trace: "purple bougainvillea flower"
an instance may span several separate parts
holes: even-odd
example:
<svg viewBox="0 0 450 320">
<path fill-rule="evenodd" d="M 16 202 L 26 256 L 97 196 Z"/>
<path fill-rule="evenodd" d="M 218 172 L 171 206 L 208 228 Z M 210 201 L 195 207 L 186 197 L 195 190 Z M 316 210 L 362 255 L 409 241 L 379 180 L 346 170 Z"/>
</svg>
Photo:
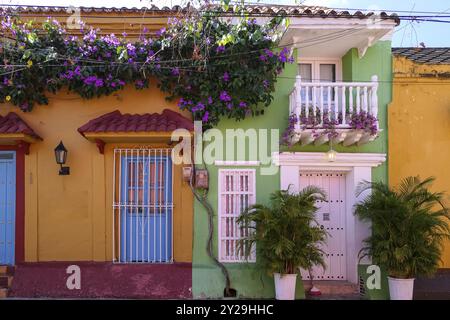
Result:
<svg viewBox="0 0 450 320">
<path fill-rule="evenodd" d="M 166 31 L 166 28 L 162 28 L 156 32 L 156 35 L 159 37 L 163 35 Z"/>
<path fill-rule="evenodd" d="M 128 43 L 126 47 L 127 47 L 127 52 L 129 56 L 134 56 L 132 57 L 136 56 L 136 49 L 134 45 L 130 43 Z"/>
<path fill-rule="evenodd" d="M 96 80 L 95 83 L 95 87 L 103 87 L 104 83 L 102 79 L 101 80 L 100 78 Z"/>
<path fill-rule="evenodd" d="M 200 102 L 190 110 L 193 112 L 197 112 L 195 111 L 203 110 L 205 109 L 205 105 L 202 103 Z"/>
<path fill-rule="evenodd" d="M 179 69 L 180 68 L 176 67 L 171 70 L 171 74 L 174 76 L 178 76 L 180 73 Z"/>
<path fill-rule="evenodd" d="M 97 37 L 96 32 L 92 27 L 89 31 L 89 32 L 86 33 L 83 38 L 84 41 L 93 42 L 96 38 Z"/>
<path fill-rule="evenodd" d="M 264 88 L 268 88 L 269 86 L 269 81 L 267 80 L 263 80 L 263 84 Z"/>
<path fill-rule="evenodd" d="M 221 101 L 226 102 L 227 102 L 231 101 L 231 97 L 230 96 L 226 91 L 222 91 L 220 94 L 220 97 L 219 97 Z"/>
<path fill-rule="evenodd" d="M 125 85 L 125 81 L 121 80 L 118 81 L 118 82 L 120 86 L 124 86 Z"/>
<path fill-rule="evenodd" d="M 216 49 L 216 53 L 223 53 L 225 50 L 225 46 L 218 46 Z"/>
<path fill-rule="evenodd" d="M 290 55 L 290 52 L 288 48 L 284 47 L 281 51 L 278 57 L 278 59 L 279 61 L 284 63 L 288 62 L 288 59 Z"/>
<path fill-rule="evenodd" d="M 127 33 L 125 32 L 123 32 L 122 35 L 123 37 L 127 37 Z"/>
<path fill-rule="evenodd" d="M 202 118 L 202 122 L 208 122 L 209 118 L 209 113 L 210 112 L 206 111 Z"/>
<path fill-rule="evenodd" d="M 267 57 L 264 55 L 260 55 L 259 58 L 260 61 L 266 62 L 267 61 Z"/>
<path fill-rule="evenodd" d="M 179 108 L 180 107 L 185 105 L 186 103 L 184 99 L 182 98 L 181 97 L 178 103 Z"/>
<path fill-rule="evenodd" d="M 83 84 L 90 85 L 95 84 L 96 80 L 97 82 L 97 77 L 95 76 L 89 76 L 85 78 L 83 82 L 85 83 Z"/>
<path fill-rule="evenodd" d="M 138 80 L 136 80 L 135 83 L 136 88 L 140 88 L 139 89 L 144 87 L 144 82 L 140 79 Z"/>
<path fill-rule="evenodd" d="M 209 96 L 208 99 L 208 103 L 211 104 L 213 103 L 213 100 L 211 96 Z"/>
<path fill-rule="evenodd" d="M 271 50 L 267 49 L 265 49 L 264 52 L 267 57 L 271 58 L 275 55 L 274 54 Z"/>
<path fill-rule="evenodd" d="M 81 76 L 81 68 L 78 66 L 77 66 L 74 71 L 74 74 L 77 76 Z"/>
<path fill-rule="evenodd" d="M 23 102 L 25 103 L 20 104 L 20 106 L 19 106 L 21 110 L 26 111 L 30 110 L 29 109 L 29 103 L 27 102 Z"/>
<path fill-rule="evenodd" d="M 224 73 L 222 78 L 224 82 L 228 82 L 230 80 L 230 76 L 229 76 L 228 72 L 226 72 Z"/>
<path fill-rule="evenodd" d="M 242 101 L 239 103 L 239 105 L 242 109 L 243 108 L 247 107 L 247 103 Z"/>
</svg>

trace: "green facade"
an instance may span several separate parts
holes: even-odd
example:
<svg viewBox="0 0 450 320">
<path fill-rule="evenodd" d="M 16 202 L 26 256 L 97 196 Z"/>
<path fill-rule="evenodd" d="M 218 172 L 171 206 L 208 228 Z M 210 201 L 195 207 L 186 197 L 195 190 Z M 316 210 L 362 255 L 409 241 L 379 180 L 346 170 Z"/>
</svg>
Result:
<svg viewBox="0 0 450 320">
<path fill-rule="evenodd" d="M 359 59 L 356 49 L 352 49 L 342 58 L 343 72 L 343 81 L 370 81 L 372 75 L 378 75 L 379 83 L 378 97 L 379 101 L 379 124 L 382 131 L 379 137 L 374 141 L 361 146 L 344 147 L 340 145 L 333 147 L 337 152 L 345 152 L 387 153 L 387 106 L 390 102 L 392 93 L 391 80 L 392 75 L 391 46 L 391 41 L 382 41 L 369 48 L 363 58 Z M 194 205 L 194 239 L 192 273 L 192 290 L 194 298 L 222 298 L 226 281 L 220 270 L 208 256 L 206 250 L 208 231 L 208 214 L 197 200 Z M 273 102 L 265 111 L 264 115 L 252 118 L 248 118 L 241 122 L 225 119 L 216 127 L 225 135 L 226 128 L 240 128 L 244 130 L 251 128 L 279 129 L 280 136 L 288 125 L 289 95 L 294 85 L 297 68 L 297 64 L 288 64 L 278 79 L 275 89 Z M 226 266 L 230 272 L 232 288 L 236 289 L 238 297 L 255 298 L 273 298 L 275 294 L 273 277 L 260 270 L 256 264 L 248 263 L 227 263 Z M 259 175 L 260 168 L 256 167 L 256 202 L 266 204 L 271 193 L 280 188 L 280 175 Z M 217 256 L 218 245 L 217 224 L 218 186 L 218 170 L 225 167 L 218 167 L 214 165 L 209 165 L 209 188 L 208 199 L 214 210 L 214 236 L 213 247 Z M 317 146 L 311 145 L 304 146 L 296 145 L 290 148 L 280 146 L 280 151 L 287 151 L 324 152 L 328 151 L 328 145 Z M 373 180 L 387 180 L 387 162 L 373 170 Z M 301 281 L 297 281 L 297 298 L 304 298 L 304 292 Z M 245 159 L 228 159 L 231 160 L 256 160 L 255 157 Z"/>
</svg>

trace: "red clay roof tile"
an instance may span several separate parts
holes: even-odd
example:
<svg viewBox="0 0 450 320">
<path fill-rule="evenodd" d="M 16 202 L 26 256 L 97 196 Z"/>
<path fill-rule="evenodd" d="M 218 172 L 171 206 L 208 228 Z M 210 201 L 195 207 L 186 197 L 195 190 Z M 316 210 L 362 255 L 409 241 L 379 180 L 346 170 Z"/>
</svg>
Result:
<svg viewBox="0 0 450 320">
<path fill-rule="evenodd" d="M 14 112 L 9 112 L 5 117 L 0 116 L 0 134 L 19 134 L 19 133 L 27 135 L 37 139 L 42 140 L 42 138 L 36 133 L 34 131 L 31 127 Z"/>
<path fill-rule="evenodd" d="M 127 132 L 168 132 L 182 128 L 192 131 L 194 127 L 191 120 L 172 110 L 166 109 L 161 114 L 157 113 L 148 114 L 123 114 L 118 110 L 108 113 L 89 121 L 89 122 L 77 129 L 83 136 L 87 133 Z"/>
</svg>

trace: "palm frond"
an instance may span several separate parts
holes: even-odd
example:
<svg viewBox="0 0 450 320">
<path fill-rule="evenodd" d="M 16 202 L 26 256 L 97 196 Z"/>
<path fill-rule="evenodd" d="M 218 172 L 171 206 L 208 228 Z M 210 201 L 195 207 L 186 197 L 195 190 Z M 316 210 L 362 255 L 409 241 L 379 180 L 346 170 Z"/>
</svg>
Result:
<svg viewBox="0 0 450 320">
<path fill-rule="evenodd" d="M 373 261 L 385 267 L 390 275 L 403 278 L 432 274 L 438 267 L 443 248 L 442 241 L 450 238 L 449 215 L 448 210 L 443 201 L 444 192 L 432 192 L 428 189 L 435 180 L 432 176 L 422 181 L 419 177 L 407 177 L 401 181 L 397 188 L 392 188 L 381 182 L 363 182 L 356 192 L 359 196 L 365 191 L 372 191 L 355 206 L 355 214 L 362 220 L 370 220 L 372 224 L 372 235 L 365 240 L 366 245 L 359 254 L 360 258 L 364 256 L 372 257 Z"/>
<path fill-rule="evenodd" d="M 318 209 L 316 205 L 316 201 L 326 201 L 326 193 L 318 187 L 311 186 L 305 188 L 297 193 L 293 193 L 288 190 L 279 190 L 271 194 L 269 206 L 259 204 L 251 206 L 242 213 L 237 222 L 244 226 L 253 226 L 252 232 L 238 242 L 240 250 L 248 257 L 245 250 L 249 244 L 256 244 L 257 250 L 257 261 L 270 272 L 287 273 L 297 273 L 299 267 L 307 269 L 314 265 L 325 265 L 323 258 L 323 252 L 320 248 L 320 244 L 326 242 L 327 232 L 319 228 L 315 220 L 315 214 Z"/>
</svg>

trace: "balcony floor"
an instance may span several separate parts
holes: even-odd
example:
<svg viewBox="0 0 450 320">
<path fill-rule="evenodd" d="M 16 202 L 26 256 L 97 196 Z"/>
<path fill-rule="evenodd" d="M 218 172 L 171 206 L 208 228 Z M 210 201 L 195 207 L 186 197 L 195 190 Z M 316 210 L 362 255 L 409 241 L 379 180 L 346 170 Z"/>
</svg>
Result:
<svg viewBox="0 0 450 320">
<path fill-rule="evenodd" d="M 363 130 L 347 129 L 336 129 L 337 136 L 332 139 L 332 144 L 339 144 L 341 143 L 345 146 L 350 146 L 355 145 L 359 146 L 367 143 L 374 140 L 378 137 L 378 133 L 373 135 Z M 303 145 L 313 144 L 318 146 L 326 143 L 330 140 L 324 129 L 317 128 L 319 129 L 306 129 L 296 130 L 293 139 L 292 143 L 299 143 Z"/>
</svg>

